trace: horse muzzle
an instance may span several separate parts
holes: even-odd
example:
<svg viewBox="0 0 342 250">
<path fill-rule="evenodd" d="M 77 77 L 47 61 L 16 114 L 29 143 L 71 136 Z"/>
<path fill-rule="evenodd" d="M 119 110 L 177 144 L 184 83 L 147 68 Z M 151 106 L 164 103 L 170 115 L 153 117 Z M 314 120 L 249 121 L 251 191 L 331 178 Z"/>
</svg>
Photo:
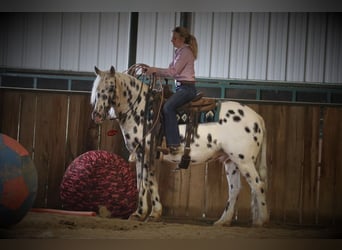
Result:
<svg viewBox="0 0 342 250">
<path fill-rule="evenodd" d="M 92 116 L 91 116 L 93 121 L 97 124 L 101 124 L 104 120 L 104 117 L 100 114 L 98 112 L 94 111 L 93 113 L 92 111 Z"/>
</svg>

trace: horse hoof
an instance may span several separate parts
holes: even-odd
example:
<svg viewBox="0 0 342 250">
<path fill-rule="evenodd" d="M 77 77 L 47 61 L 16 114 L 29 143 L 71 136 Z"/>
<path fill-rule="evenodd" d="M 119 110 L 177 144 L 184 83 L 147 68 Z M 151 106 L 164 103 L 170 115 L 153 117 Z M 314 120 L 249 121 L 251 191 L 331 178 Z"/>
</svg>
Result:
<svg viewBox="0 0 342 250">
<path fill-rule="evenodd" d="M 150 216 L 148 217 L 148 221 L 153 222 L 161 222 L 162 221 L 160 217 Z"/>
<path fill-rule="evenodd" d="M 256 222 L 253 222 L 252 226 L 258 228 L 259 227 L 263 227 L 264 225 L 264 223 L 260 221 Z"/>
<path fill-rule="evenodd" d="M 133 214 L 129 216 L 128 220 L 135 221 L 143 221 L 142 217 L 136 214 Z"/>
<path fill-rule="evenodd" d="M 213 226 L 220 227 L 230 227 L 231 226 L 231 222 L 222 222 L 218 221 L 214 223 Z"/>
</svg>

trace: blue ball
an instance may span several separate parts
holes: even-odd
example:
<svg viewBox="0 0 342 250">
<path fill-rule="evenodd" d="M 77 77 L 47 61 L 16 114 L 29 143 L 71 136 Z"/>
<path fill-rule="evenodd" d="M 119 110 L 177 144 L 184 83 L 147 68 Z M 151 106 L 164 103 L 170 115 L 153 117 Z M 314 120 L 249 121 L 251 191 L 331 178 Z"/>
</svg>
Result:
<svg viewBox="0 0 342 250">
<path fill-rule="evenodd" d="M 8 136 L 0 133 L 0 227 L 7 227 L 15 224 L 22 220 L 27 213 L 32 207 L 36 198 L 38 182 L 37 179 L 37 174 L 35 166 L 28 152 L 20 143 Z"/>
</svg>

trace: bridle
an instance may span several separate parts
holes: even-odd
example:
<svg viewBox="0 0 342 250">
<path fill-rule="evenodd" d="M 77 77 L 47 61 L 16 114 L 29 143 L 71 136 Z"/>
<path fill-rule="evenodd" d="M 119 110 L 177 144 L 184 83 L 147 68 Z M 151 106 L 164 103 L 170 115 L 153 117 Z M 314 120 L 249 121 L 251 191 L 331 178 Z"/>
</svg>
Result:
<svg viewBox="0 0 342 250">
<path fill-rule="evenodd" d="M 143 64 L 134 64 L 127 70 L 122 73 L 126 73 L 138 79 L 143 75 L 143 68 L 148 67 L 147 65 Z M 118 117 L 111 118 L 111 120 L 119 120 L 121 121 L 125 119 L 126 119 L 127 115 L 133 111 L 133 108 L 129 108 L 129 109 L 122 113 L 119 113 Z M 143 87 L 143 83 L 142 83 L 138 94 L 131 107 L 134 107 L 137 102 L 141 97 L 141 95 Z M 140 69 L 141 73 L 139 75 L 138 73 Z"/>
</svg>

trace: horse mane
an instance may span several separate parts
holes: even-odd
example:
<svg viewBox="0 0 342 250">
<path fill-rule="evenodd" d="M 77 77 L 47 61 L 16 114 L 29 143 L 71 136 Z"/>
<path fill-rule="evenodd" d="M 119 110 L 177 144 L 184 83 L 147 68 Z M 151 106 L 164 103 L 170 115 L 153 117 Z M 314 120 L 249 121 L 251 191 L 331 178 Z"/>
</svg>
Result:
<svg viewBox="0 0 342 250">
<path fill-rule="evenodd" d="M 98 74 L 93 84 L 91 95 L 91 104 L 93 105 L 95 104 L 96 96 L 96 90 L 99 84 L 100 80 L 100 76 Z"/>
</svg>

